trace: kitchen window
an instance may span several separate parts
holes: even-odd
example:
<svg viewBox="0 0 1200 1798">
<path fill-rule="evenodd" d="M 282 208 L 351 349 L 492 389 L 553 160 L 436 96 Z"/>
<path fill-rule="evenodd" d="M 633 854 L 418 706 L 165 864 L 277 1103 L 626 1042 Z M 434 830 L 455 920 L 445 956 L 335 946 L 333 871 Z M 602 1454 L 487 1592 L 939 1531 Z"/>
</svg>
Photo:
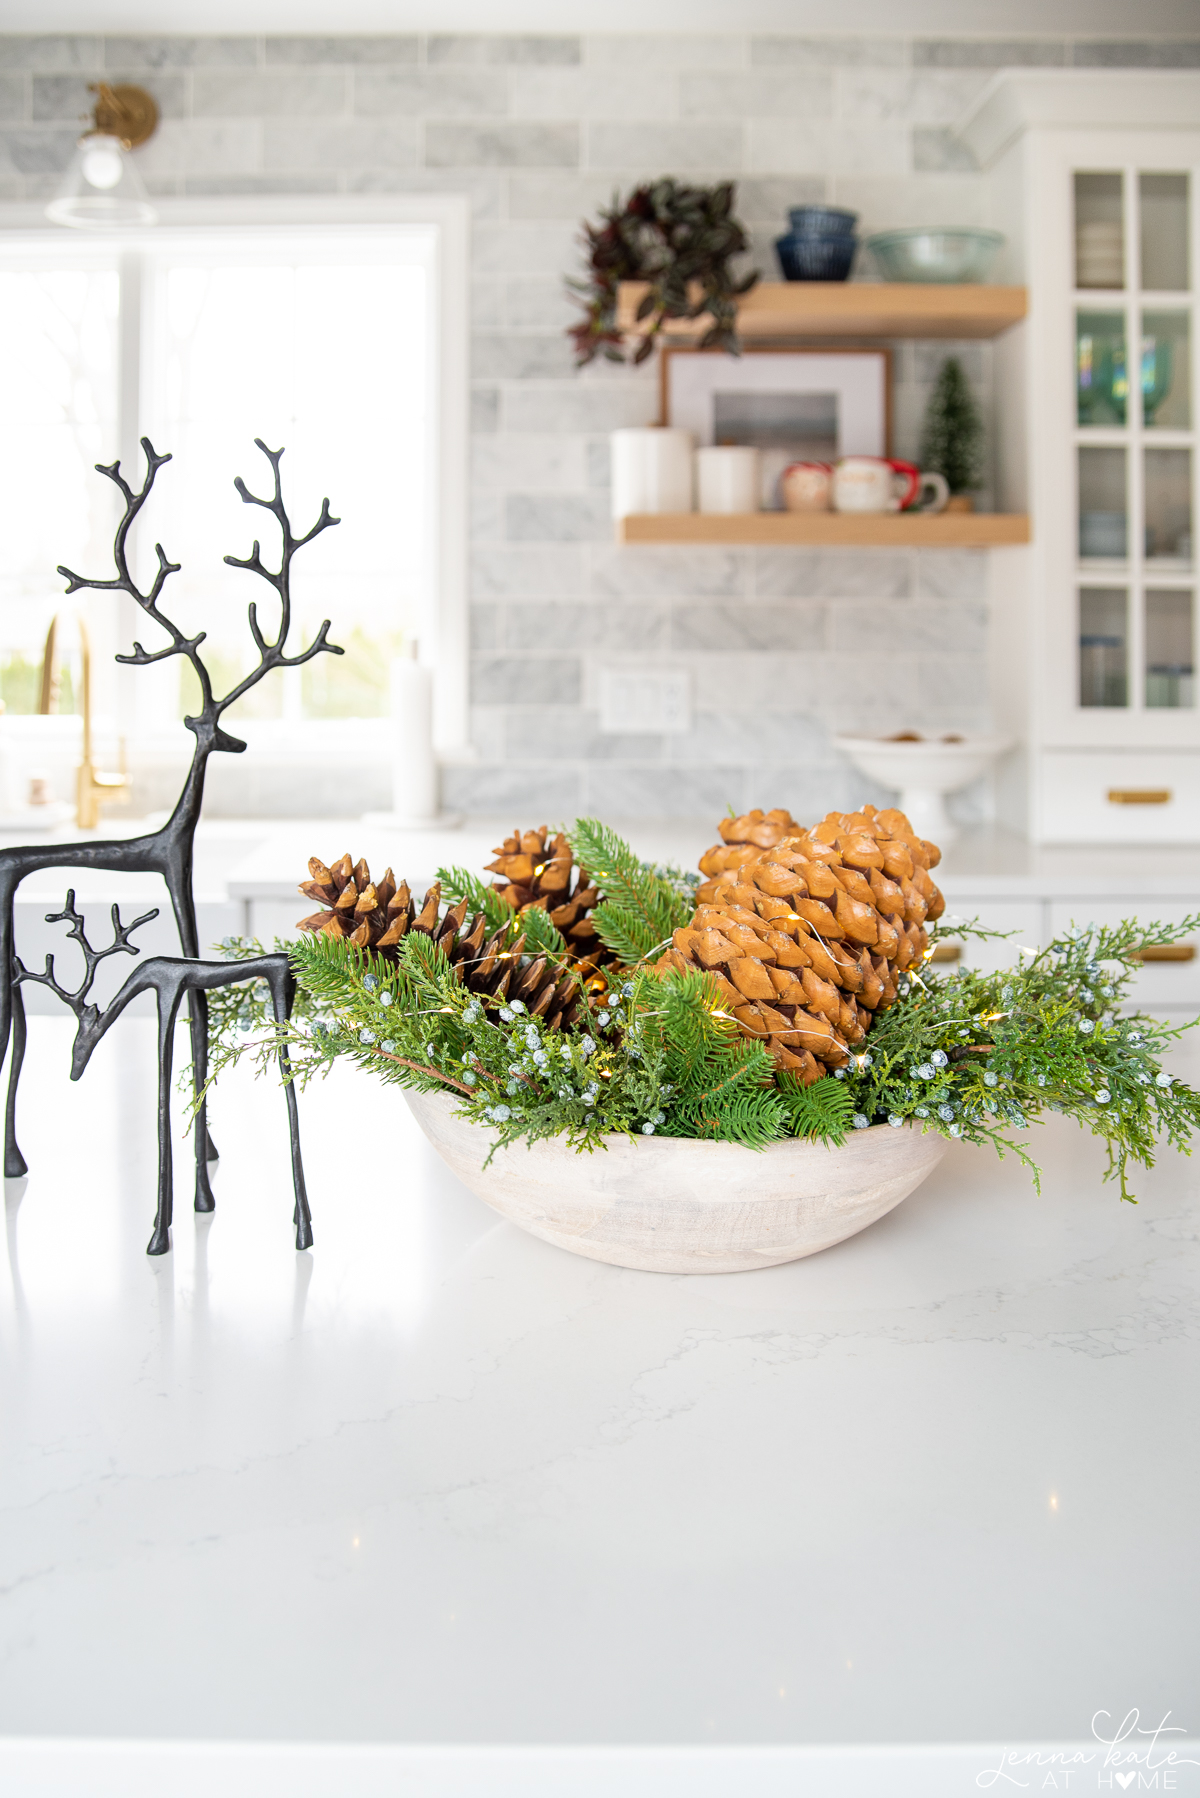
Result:
<svg viewBox="0 0 1200 1798">
<path fill-rule="evenodd" d="M 199 203 L 175 202 L 158 228 L 102 238 L 43 229 L 0 232 L 0 472 L 8 520 L 0 542 L 0 692 L 10 713 L 36 711 L 43 646 L 51 617 L 80 606 L 92 641 L 97 722 L 136 741 L 173 727 L 194 702 L 192 671 L 174 660 L 151 669 L 120 670 L 111 659 L 137 636 L 154 648 L 160 635 L 125 597 L 88 593 L 65 599 L 58 563 L 104 579 L 110 574 L 116 493 L 93 467 L 117 459 L 135 488 L 142 483 L 141 435 L 175 458 L 160 471 L 135 542 L 138 574 L 153 570 L 156 541 L 183 569 L 168 582 L 163 609 L 188 632 L 207 631 L 204 653 L 219 689 L 233 684 L 255 659 L 245 611 L 254 599 L 267 626 L 273 597 L 260 580 L 223 564 L 224 554 L 246 555 L 257 536 L 269 563 L 277 562 L 276 526 L 235 494 L 235 474 L 256 494 L 270 493 L 270 470 L 253 439 L 283 448 L 284 499 L 297 536 L 315 521 L 326 493 L 340 522 L 295 559 L 293 647 L 310 639 L 326 616 L 344 653 L 271 678 L 228 716 L 235 732 L 303 737 L 325 721 L 380 718 L 388 709 L 388 661 L 413 637 L 438 675 L 440 739 L 461 742 L 461 475 L 465 362 L 458 340 L 466 240 L 459 201 L 417 201 L 415 219 L 287 218 L 256 203 L 249 218 Z M 75 701 L 67 667 L 61 708 Z"/>
</svg>

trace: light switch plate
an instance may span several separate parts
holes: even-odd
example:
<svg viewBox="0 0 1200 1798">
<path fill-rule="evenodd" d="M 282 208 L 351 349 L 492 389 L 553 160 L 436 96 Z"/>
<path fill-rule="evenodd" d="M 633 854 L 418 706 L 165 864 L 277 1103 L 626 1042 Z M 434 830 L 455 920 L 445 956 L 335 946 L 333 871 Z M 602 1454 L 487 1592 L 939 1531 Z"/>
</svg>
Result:
<svg viewBox="0 0 1200 1798">
<path fill-rule="evenodd" d="M 603 732 L 615 734 L 685 733 L 691 726 L 689 675 L 683 670 L 609 670 L 601 670 L 599 678 L 600 727 Z"/>
</svg>

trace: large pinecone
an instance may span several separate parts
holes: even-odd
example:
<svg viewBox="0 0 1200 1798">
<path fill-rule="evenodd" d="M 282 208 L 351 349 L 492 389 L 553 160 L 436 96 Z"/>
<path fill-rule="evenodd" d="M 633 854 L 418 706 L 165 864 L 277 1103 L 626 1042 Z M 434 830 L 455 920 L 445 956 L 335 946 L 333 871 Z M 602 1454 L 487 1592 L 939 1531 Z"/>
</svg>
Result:
<svg viewBox="0 0 1200 1798">
<path fill-rule="evenodd" d="M 364 860 L 352 865 L 348 853 L 330 867 L 314 857 L 309 862 L 311 878 L 298 889 L 324 908 L 298 923 L 299 930 L 331 935 L 394 960 L 399 942 L 410 930 L 429 935 L 442 947 L 462 984 L 492 1004 L 519 999 L 552 1030 L 574 1023 L 580 1007 L 580 987 L 575 973 L 551 962 L 546 956 L 525 956 L 523 932 L 510 941 L 507 927 L 488 936 L 485 914 L 477 913 L 468 923 L 466 899 L 441 913 L 441 883 L 433 883 L 418 910 L 406 881 L 397 886 L 390 867 L 381 881 L 374 883 Z"/>
<path fill-rule="evenodd" d="M 598 937 L 591 915 L 600 895 L 585 868 L 579 866 L 572 886 L 573 856 L 566 836 L 560 833 L 550 838 L 546 825 L 536 830 L 516 831 L 493 851 L 497 859 L 486 868 L 498 876 L 493 888 L 518 914 L 531 906 L 543 907 L 578 959 L 599 966 L 613 958 Z"/>
<path fill-rule="evenodd" d="M 716 891 L 715 880 L 722 875 L 735 877 L 738 869 L 756 859 L 762 851 L 772 848 L 784 838 L 803 833 L 803 826 L 796 822 L 786 809 L 774 809 L 766 813 L 755 809 L 745 815 L 723 818 L 717 826 L 723 841 L 704 853 L 698 864 L 700 871 L 711 878 L 697 889 L 697 900 L 702 903 L 712 899 Z"/>
<path fill-rule="evenodd" d="M 701 967 L 713 975 L 724 1003 L 746 1035 L 761 1039 L 778 1064 L 795 1071 L 807 1084 L 847 1062 L 850 1050 L 863 1040 L 876 1013 L 896 1000 L 898 975 L 922 960 L 928 941 L 923 923 L 940 915 L 945 902 L 927 872 L 941 857 L 936 847 L 917 837 L 902 813 L 867 807 L 855 814 L 831 814 L 810 833 L 796 829 L 734 868 L 720 871 L 708 885 L 715 890 L 657 965 L 658 969 Z"/>
</svg>

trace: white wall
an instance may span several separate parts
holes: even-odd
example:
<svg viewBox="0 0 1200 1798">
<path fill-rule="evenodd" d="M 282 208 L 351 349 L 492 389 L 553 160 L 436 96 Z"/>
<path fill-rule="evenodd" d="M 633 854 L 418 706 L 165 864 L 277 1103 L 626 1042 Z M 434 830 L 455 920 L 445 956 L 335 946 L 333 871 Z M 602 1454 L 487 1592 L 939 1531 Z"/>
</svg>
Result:
<svg viewBox="0 0 1200 1798">
<path fill-rule="evenodd" d="M 964 36 L 964 8 L 904 8 L 904 19 L 956 17 L 959 35 L 804 34 L 802 6 L 787 7 L 793 30 L 732 35 L 392 34 L 385 37 L 48 35 L 0 38 L 0 198 L 36 198 L 52 192 L 99 74 L 142 80 L 158 97 L 164 122 L 140 158 L 151 188 L 162 194 L 460 191 L 472 200 L 472 727 L 478 762 L 446 771 L 449 804 L 528 819 L 579 813 L 709 815 L 734 806 L 788 804 L 801 816 L 873 796 L 830 745 L 836 729 L 970 730 L 988 725 L 984 554 L 616 549 L 609 515 L 607 431 L 657 416 L 654 370 L 572 369 L 562 277 L 578 265 L 578 221 L 640 178 L 666 173 L 706 181 L 735 176 L 759 267 L 774 279 L 772 243 L 790 203 L 826 198 L 858 210 L 863 232 L 898 224 L 979 222 L 981 179 L 952 124 L 999 65 L 1137 66 L 1200 62 L 1200 38 L 1103 37 L 1131 7 L 986 8 L 989 23 L 1037 15 L 1037 36 Z M 599 669 L 630 658 L 689 671 L 696 713 L 687 736 L 606 737 L 594 702 Z M 922 405 L 943 354 L 958 346 L 985 405 L 991 400 L 990 346 L 898 345 L 895 450 L 915 451 Z M 351 811 L 388 803 L 382 764 L 330 780 Z M 1163 3 L 1136 9 L 1144 31 L 1179 16 Z M 1091 35 L 1073 38 L 1051 21 L 1084 16 Z"/>
</svg>

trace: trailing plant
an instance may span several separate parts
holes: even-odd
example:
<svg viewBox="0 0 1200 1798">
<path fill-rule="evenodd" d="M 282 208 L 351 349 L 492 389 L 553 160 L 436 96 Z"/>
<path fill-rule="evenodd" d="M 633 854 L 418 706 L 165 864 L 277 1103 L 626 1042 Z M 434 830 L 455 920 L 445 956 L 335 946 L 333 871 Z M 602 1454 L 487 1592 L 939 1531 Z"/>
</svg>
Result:
<svg viewBox="0 0 1200 1798">
<path fill-rule="evenodd" d="M 750 248 L 746 233 L 733 214 L 735 185 L 727 182 L 710 187 L 695 186 L 667 177 L 635 188 L 623 202 L 615 194 L 611 207 L 601 209 L 599 224 L 585 221 L 581 230 L 588 263 L 586 279 L 568 279 L 566 286 L 584 310 L 582 319 L 569 330 L 580 367 L 600 356 L 617 363 L 625 360 L 623 339 L 617 324 L 618 287 L 622 281 L 645 281 L 649 285 L 637 311 L 639 329 L 632 362 L 640 365 L 651 353 L 656 337 L 668 321 L 710 315 L 712 322 L 699 345 L 737 352 L 736 300 L 756 284 L 758 271 L 735 277 L 731 259 Z"/>
<path fill-rule="evenodd" d="M 471 992 L 432 937 L 415 932 L 401 941 L 394 961 L 342 938 L 313 934 L 285 944 L 298 984 L 296 1011 L 283 1033 L 300 1084 L 342 1059 L 399 1086 L 452 1093 L 466 1117 L 493 1130 L 495 1146 L 562 1134 L 578 1149 L 596 1150 L 612 1134 L 705 1138 L 756 1147 L 797 1137 L 838 1147 L 856 1128 L 908 1125 L 1015 1154 L 1038 1176 L 1024 1131 L 1049 1111 L 1071 1117 L 1106 1143 L 1109 1176 L 1131 1200 L 1130 1168 L 1153 1166 L 1159 1137 L 1186 1154 L 1200 1121 L 1200 1094 L 1162 1070 L 1161 1057 L 1186 1029 L 1122 1011 L 1142 948 L 1168 945 L 1200 930 L 1200 913 L 1164 926 L 1130 919 L 1114 927 L 1075 929 L 1040 952 L 1022 951 L 1018 965 L 991 974 L 962 969 L 942 976 L 930 962 L 903 975 L 896 1003 L 876 1014 L 870 1033 L 843 1068 L 806 1086 L 734 1026 L 711 974 L 650 967 L 691 907 L 688 877 L 642 863 L 628 844 L 597 821 L 584 819 L 569 832 L 572 852 L 592 870 L 605 896 L 594 913 L 599 931 L 627 965 L 603 993 L 591 992 L 572 1027 L 551 1032 L 518 1001 L 498 1003 Z M 212 1076 L 245 1057 L 270 1070 L 281 1038 L 263 990 L 250 986 L 213 993 Z M 442 882 L 473 905 L 485 903 L 468 873 L 451 869 Z M 255 939 L 226 938 L 220 952 L 240 960 L 263 952 Z M 953 937 L 1001 935 L 955 920 Z M 526 930 L 532 910 L 509 920 L 515 931 Z M 537 952 L 569 959 L 562 941 Z"/>
</svg>

